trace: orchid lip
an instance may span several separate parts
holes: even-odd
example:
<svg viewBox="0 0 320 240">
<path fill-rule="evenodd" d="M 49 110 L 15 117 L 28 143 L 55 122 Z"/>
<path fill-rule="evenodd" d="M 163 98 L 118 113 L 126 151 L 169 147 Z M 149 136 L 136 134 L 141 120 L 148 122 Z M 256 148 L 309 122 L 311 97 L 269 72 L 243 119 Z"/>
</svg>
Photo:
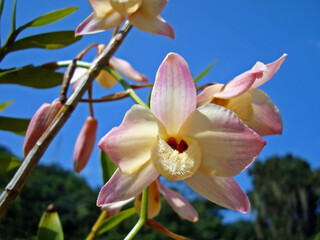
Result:
<svg viewBox="0 0 320 240">
<path fill-rule="evenodd" d="M 173 150 L 177 150 L 180 153 L 182 153 L 188 149 L 188 145 L 183 139 L 178 142 L 177 141 L 174 137 L 170 137 L 167 141 L 167 143 Z"/>
</svg>

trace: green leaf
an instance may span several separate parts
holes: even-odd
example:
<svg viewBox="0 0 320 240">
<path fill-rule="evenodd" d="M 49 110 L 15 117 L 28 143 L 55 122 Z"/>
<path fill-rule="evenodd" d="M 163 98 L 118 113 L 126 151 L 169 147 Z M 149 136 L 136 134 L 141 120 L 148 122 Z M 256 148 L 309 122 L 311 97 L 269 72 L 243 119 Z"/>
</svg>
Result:
<svg viewBox="0 0 320 240">
<path fill-rule="evenodd" d="M 217 62 L 217 60 L 214 60 L 211 64 L 196 77 L 194 79 L 194 83 L 196 83 L 209 73 L 209 72 L 212 68 Z"/>
<path fill-rule="evenodd" d="M 74 6 L 75 7 L 70 7 L 54 11 L 43 15 L 31 21 L 24 25 L 19 28 L 20 31 L 28 27 L 37 27 L 49 24 L 59 20 L 67 16 L 72 13 L 78 9 L 78 7 Z"/>
<path fill-rule="evenodd" d="M 6 117 L 0 117 L 0 130 L 9 131 L 19 135 L 25 135 L 30 121 L 29 119 L 22 119 Z"/>
<path fill-rule="evenodd" d="M 101 150 L 100 153 L 100 163 L 101 163 L 103 179 L 104 183 L 106 183 L 111 177 L 117 168 L 117 165 L 112 162 L 107 154 Z"/>
<path fill-rule="evenodd" d="M 6 108 L 14 103 L 14 101 L 8 101 L 6 102 L 2 102 L 4 103 L 0 104 L 0 112 L 4 110 Z"/>
<path fill-rule="evenodd" d="M 99 236 L 116 226 L 123 221 L 128 218 L 137 213 L 134 207 L 133 207 L 126 210 L 124 210 L 110 217 L 109 217 L 105 220 L 103 222 L 97 231 L 97 235 Z"/>
<path fill-rule="evenodd" d="M 63 75 L 62 73 L 55 72 L 51 69 L 42 66 L 36 67 L 31 65 L 11 70 L 0 72 L 0 84 L 17 84 L 30 87 L 42 89 L 43 88 L 49 88 L 54 87 L 62 83 Z"/>
<path fill-rule="evenodd" d="M 54 209 L 53 204 L 49 205 L 48 209 L 43 214 L 39 224 L 37 235 L 37 240 L 63 240 L 64 238 L 63 230 L 61 224 L 60 219 L 58 214 Z"/>
<path fill-rule="evenodd" d="M 56 49 L 62 48 L 74 43 L 74 42 L 78 41 L 82 38 L 80 37 L 75 37 L 74 35 L 74 31 L 61 31 L 57 32 L 53 32 L 36 35 L 35 35 L 21 39 L 15 42 L 8 46 L 6 53 L 19 50 L 30 48 Z"/>
<path fill-rule="evenodd" d="M 2 174 L 11 170 L 21 165 L 21 161 L 10 153 L 2 149 L 0 149 L 0 174 Z"/>
</svg>

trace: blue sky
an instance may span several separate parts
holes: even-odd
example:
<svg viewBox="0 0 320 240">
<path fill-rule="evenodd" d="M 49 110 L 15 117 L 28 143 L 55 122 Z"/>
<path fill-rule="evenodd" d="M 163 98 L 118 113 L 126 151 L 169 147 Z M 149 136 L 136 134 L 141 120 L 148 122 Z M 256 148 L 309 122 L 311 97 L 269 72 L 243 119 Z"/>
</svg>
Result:
<svg viewBox="0 0 320 240">
<path fill-rule="evenodd" d="M 320 94 L 320 32 L 319 28 L 320 18 L 319 12 L 320 2 L 316 0 L 305 1 L 295 0 L 268 1 L 246 0 L 230 0 L 226 1 L 210 0 L 195 1 L 187 0 L 170 0 L 161 15 L 175 30 L 175 40 L 145 33 L 133 28 L 115 56 L 128 60 L 138 70 L 143 73 L 153 82 L 157 69 L 168 52 L 177 52 L 186 59 L 193 74 L 197 75 L 214 60 L 218 60 L 212 71 L 204 78 L 203 83 L 215 81 L 225 83 L 253 66 L 257 60 L 268 63 L 277 59 L 284 53 L 288 54 L 287 59 L 274 77 L 260 88 L 265 91 L 279 108 L 283 118 L 284 128 L 282 136 L 266 137 L 267 145 L 258 157 L 262 160 L 274 155 L 283 155 L 290 153 L 308 160 L 313 168 L 320 168 L 320 148 L 319 127 L 320 106 L 318 98 Z M 86 0 L 52 1 L 29 0 L 25 1 L 18 0 L 17 11 L 18 15 L 17 24 L 19 26 L 47 12 L 70 6 L 79 6 L 79 10 L 63 20 L 47 26 L 25 30 L 21 37 L 47 31 L 72 30 L 93 11 Z M 40 64 L 51 61 L 71 59 L 86 46 L 94 42 L 107 43 L 112 31 L 85 36 L 81 41 L 67 48 L 53 51 L 35 49 L 15 52 L 7 56 L 0 64 L 0 69 L 31 64 Z M 42 103 L 51 101 L 58 97 L 59 88 L 40 90 L 11 85 L 0 85 L 0 102 L 14 100 L 15 104 L 7 108 L 1 115 L 15 117 L 30 118 Z M 60 133 L 50 146 L 40 163 L 58 163 L 68 170 L 73 168 L 72 162 L 73 148 L 78 134 L 89 112 L 87 104 L 80 104 Z M 94 105 L 95 115 L 98 120 L 98 140 L 112 128 L 120 124 L 125 113 L 133 103 L 130 98 L 116 102 Z M 80 175 L 86 177 L 92 186 L 101 186 L 101 181 L 98 154 L 98 149 L 96 148 L 86 168 Z M 0 144 L 9 148 L 17 155 L 22 157 L 23 137 L 6 132 L 0 131 Z M 6 1 L 1 26 L 1 39 L 3 43 L 11 28 L 10 23 L 11 1 Z M 107 90 L 94 85 L 94 96 L 98 97 L 122 90 L 120 86 Z M 250 180 L 245 172 L 235 178 L 244 190 L 250 189 Z M 147 99 L 148 92 L 144 90 L 137 90 L 143 100 Z M 87 58 L 88 62 L 93 56 L 93 52 Z"/>
</svg>

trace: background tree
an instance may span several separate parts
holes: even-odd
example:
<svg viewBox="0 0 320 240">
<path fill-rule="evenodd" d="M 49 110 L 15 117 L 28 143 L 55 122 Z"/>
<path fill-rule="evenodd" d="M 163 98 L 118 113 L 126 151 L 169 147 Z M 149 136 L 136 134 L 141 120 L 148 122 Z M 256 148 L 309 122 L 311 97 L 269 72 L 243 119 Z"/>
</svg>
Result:
<svg viewBox="0 0 320 240">
<path fill-rule="evenodd" d="M 258 239 L 307 239 L 312 236 L 319 230 L 317 224 L 317 206 L 319 206 L 319 176 L 318 171 L 313 173 L 308 163 L 299 158 L 288 155 L 282 158 L 276 157 L 269 158 L 264 162 L 256 162 L 248 173 L 253 177 L 253 183 L 254 189 L 249 195 L 251 199 L 252 208 L 256 211 L 255 231 Z"/>
</svg>

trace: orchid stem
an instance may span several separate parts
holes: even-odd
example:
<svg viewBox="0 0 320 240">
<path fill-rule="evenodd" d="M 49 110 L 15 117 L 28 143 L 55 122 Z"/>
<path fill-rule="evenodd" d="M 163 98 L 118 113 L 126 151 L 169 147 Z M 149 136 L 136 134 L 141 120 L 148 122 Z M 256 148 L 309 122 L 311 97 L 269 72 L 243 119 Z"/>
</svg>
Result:
<svg viewBox="0 0 320 240">
<path fill-rule="evenodd" d="M 127 21 L 117 35 L 112 40 L 103 52 L 91 65 L 87 73 L 80 81 L 74 92 L 68 99 L 61 109 L 57 117 L 51 125 L 42 135 L 35 145 L 30 151 L 15 174 L 2 193 L 0 197 L 0 219 L 4 216 L 8 209 L 19 194 L 24 185 L 51 142 L 70 116 L 74 110 L 84 94 L 98 75 L 104 66 L 105 66 L 121 44 L 125 37 L 132 27 L 132 25 Z M 12 35 L 10 39 L 13 39 Z M 0 58 L 1 60 L 1 53 Z"/>
<path fill-rule="evenodd" d="M 87 236 L 86 240 L 94 240 L 98 237 L 97 235 L 97 231 L 100 226 L 107 217 L 107 213 L 106 211 L 102 211 L 100 215 L 95 223 L 91 229 L 91 231 L 89 235 Z"/>
<path fill-rule="evenodd" d="M 107 66 L 104 66 L 103 69 L 109 72 L 123 87 L 126 91 L 128 91 L 129 96 L 138 104 L 142 105 L 148 108 L 148 106 L 143 102 L 130 85 L 130 84 L 125 81 L 116 71 L 111 68 Z M 80 67 L 85 68 L 89 68 L 91 64 L 83 61 L 77 61 L 77 66 Z M 68 61 L 61 61 L 57 62 L 57 66 L 58 65 L 61 67 L 65 67 L 70 65 L 71 60 L 66 60 Z"/>
<path fill-rule="evenodd" d="M 139 220 L 129 233 L 124 240 L 132 240 L 136 235 L 142 227 L 146 222 L 147 221 L 148 205 L 148 193 L 149 187 L 148 187 L 143 191 L 142 195 L 142 199 L 140 216 Z"/>
<path fill-rule="evenodd" d="M 93 105 L 92 102 L 89 102 L 89 106 L 90 116 L 93 117 L 94 117 Z M 88 90 L 88 97 L 90 101 L 92 98 L 92 84 L 91 84 Z"/>
</svg>

